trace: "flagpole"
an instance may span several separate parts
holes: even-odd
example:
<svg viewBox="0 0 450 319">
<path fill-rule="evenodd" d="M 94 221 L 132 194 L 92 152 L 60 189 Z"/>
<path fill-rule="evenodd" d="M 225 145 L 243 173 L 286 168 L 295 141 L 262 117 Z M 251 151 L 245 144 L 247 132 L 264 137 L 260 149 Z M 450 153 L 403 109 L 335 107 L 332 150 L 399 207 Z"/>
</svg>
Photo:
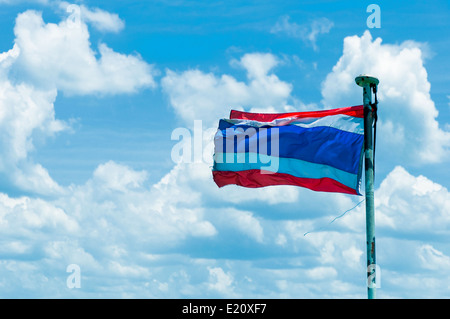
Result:
<svg viewBox="0 0 450 319">
<path fill-rule="evenodd" d="M 379 82 L 377 78 L 365 75 L 361 75 L 355 78 L 355 83 L 363 88 L 364 118 L 364 137 L 365 179 L 365 191 L 366 213 L 366 227 L 367 261 L 367 277 L 368 299 L 376 299 L 376 263 L 375 244 L 374 191 L 374 165 L 373 133 L 372 126 L 374 119 L 372 109 L 372 88 L 376 89 Z"/>
</svg>

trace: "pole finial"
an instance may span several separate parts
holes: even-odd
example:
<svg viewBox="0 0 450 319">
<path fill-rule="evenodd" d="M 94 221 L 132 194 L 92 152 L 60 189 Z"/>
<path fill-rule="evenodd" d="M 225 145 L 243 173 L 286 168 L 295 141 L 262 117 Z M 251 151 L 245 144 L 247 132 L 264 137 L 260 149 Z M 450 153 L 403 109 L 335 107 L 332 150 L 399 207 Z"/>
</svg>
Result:
<svg viewBox="0 0 450 319">
<path fill-rule="evenodd" d="M 378 85 L 379 83 L 379 82 L 378 78 L 368 75 L 359 75 L 359 76 L 355 78 L 355 80 L 356 84 L 362 87 L 372 84 Z"/>
</svg>

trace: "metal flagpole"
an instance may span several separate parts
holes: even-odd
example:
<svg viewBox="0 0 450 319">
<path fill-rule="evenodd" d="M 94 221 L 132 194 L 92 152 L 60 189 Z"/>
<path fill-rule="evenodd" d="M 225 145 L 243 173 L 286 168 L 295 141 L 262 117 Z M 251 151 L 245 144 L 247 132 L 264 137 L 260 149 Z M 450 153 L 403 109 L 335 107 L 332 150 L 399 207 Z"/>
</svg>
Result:
<svg viewBox="0 0 450 319">
<path fill-rule="evenodd" d="M 375 242 L 374 197 L 374 153 L 373 132 L 372 127 L 374 119 L 372 99 L 372 89 L 376 92 L 377 87 L 379 80 L 374 77 L 365 75 L 361 75 L 355 78 L 355 83 L 363 88 L 364 118 L 364 136 L 365 180 L 366 221 L 367 267 L 367 277 L 368 299 L 376 299 L 376 265 Z"/>
</svg>

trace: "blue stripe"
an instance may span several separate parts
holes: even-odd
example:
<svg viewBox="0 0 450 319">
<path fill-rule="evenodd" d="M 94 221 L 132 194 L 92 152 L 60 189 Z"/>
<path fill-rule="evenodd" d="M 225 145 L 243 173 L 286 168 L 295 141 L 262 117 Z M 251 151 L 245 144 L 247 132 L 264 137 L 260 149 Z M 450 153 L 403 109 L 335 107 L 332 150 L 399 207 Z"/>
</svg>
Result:
<svg viewBox="0 0 450 319">
<path fill-rule="evenodd" d="M 352 174 L 326 165 L 313 163 L 296 159 L 275 157 L 261 154 L 251 153 L 236 153 L 232 154 L 220 153 L 216 153 L 213 171 L 243 171 L 256 169 L 260 169 L 271 172 L 288 174 L 300 178 L 311 178 L 315 179 L 326 178 L 330 178 L 339 182 L 359 192 L 359 179 L 357 174 Z"/>
<path fill-rule="evenodd" d="M 318 127 L 306 128 L 293 125 L 280 126 L 276 127 L 263 127 L 259 128 L 247 125 L 234 125 L 225 121 L 221 120 L 219 124 L 219 130 L 215 137 L 215 148 L 216 152 L 225 153 L 238 153 L 253 152 L 268 155 L 272 155 L 285 158 L 292 158 L 319 164 L 324 164 L 354 174 L 358 174 L 360 167 L 360 161 L 364 138 L 362 134 L 352 133 L 329 127 Z M 268 148 L 261 148 L 260 141 L 267 140 Z M 227 149 L 227 142 L 231 145 L 232 149 Z"/>
</svg>

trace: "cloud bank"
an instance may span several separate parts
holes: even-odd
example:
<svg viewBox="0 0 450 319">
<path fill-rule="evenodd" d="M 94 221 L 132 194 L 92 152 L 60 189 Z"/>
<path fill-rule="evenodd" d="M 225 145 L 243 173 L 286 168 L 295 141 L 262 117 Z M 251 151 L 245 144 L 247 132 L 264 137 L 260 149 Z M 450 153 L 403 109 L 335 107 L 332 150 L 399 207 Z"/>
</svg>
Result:
<svg viewBox="0 0 450 319">
<path fill-rule="evenodd" d="M 68 17 L 58 24 L 44 23 L 41 12 L 27 11 L 18 15 L 14 29 L 15 39 L 13 48 L 0 55 L 0 80 L 1 84 L 0 95 L 0 141 L 3 151 L 0 160 L 0 172 L 15 186 L 24 190 L 44 194 L 62 193 L 63 189 L 52 180 L 46 169 L 39 164 L 34 163 L 28 155 L 35 147 L 34 139 L 45 139 L 70 128 L 69 124 L 54 118 L 54 103 L 59 92 L 70 95 L 100 94 L 105 95 L 132 93 L 144 88 L 153 88 L 157 85 L 154 79 L 155 69 L 136 55 L 127 55 L 115 52 L 104 43 L 99 44 L 99 59 L 89 43 L 89 33 L 87 25 L 82 21 L 74 22 Z"/>
</svg>

